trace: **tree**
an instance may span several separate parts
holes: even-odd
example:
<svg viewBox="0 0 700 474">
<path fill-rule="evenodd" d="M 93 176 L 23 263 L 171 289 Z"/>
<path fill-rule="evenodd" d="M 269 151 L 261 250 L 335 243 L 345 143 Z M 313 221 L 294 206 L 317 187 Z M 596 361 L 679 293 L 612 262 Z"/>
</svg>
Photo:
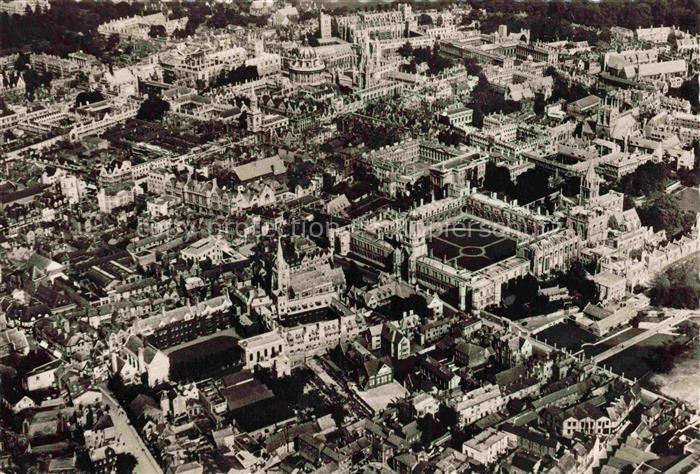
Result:
<svg viewBox="0 0 700 474">
<path fill-rule="evenodd" d="M 290 190 L 295 190 L 298 185 L 304 188 L 308 187 L 314 174 L 314 164 L 308 161 L 302 161 L 289 169 L 287 173 L 287 184 Z"/>
<path fill-rule="evenodd" d="M 546 100 L 543 94 L 537 93 L 535 96 L 533 107 L 533 111 L 539 116 L 541 116 L 545 114 Z"/>
<path fill-rule="evenodd" d="M 346 283 L 348 290 L 353 287 L 361 288 L 365 286 L 365 282 L 362 276 L 362 272 L 357 263 L 353 260 L 351 260 L 349 266 L 344 269 L 346 279 Z"/>
<path fill-rule="evenodd" d="M 14 65 L 15 70 L 20 72 L 25 70 L 32 65 L 30 63 L 30 58 L 29 54 L 23 52 L 19 52 Z"/>
<path fill-rule="evenodd" d="M 402 45 L 398 50 L 399 55 L 400 55 L 404 58 L 408 58 L 412 56 L 413 54 L 413 49 L 410 43 L 408 41 Z"/>
<path fill-rule="evenodd" d="M 117 474 L 132 474 L 137 464 L 137 460 L 132 454 L 126 453 L 121 453 L 117 455 L 116 468 Z"/>
<path fill-rule="evenodd" d="M 475 59 L 471 57 L 466 57 L 468 58 L 464 58 L 463 63 L 469 75 L 474 76 L 478 76 L 482 73 L 482 69 Z"/>
<path fill-rule="evenodd" d="M 678 177 L 683 185 L 687 187 L 697 187 L 700 183 L 700 169 L 696 163 L 693 169 L 680 168 L 677 172 Z"/>
<path fill-rule="evenodd" d="M 678 342 L 670 342 L 672 343 L 667 343 L 660 347 L 656 348 L 651 352 L 644 356 L 644 362 L 656 373 L 669 373 L 673 368 L 677 359 L 686 351 L 686 347 L 682 344 Z"/>
<path fill-rule="evenodd" d="M 513 192 L 514 186 L 510 177 L 510 172 L 507 167 L 498 166 L 492 162 L 488 162 L 486 166 L 483 187 L 485 190 L 498 193 L 505 192 L 509 194 Z"/>
<path fill-rule="evenodd" d="M 479 80 L 472 93 L 472 107 L 475 111 L 473 115 L 473 124 L 478 127 L 483 127 L 483 120 L 485 116 L 497 112 L 510 113 L 520 109 L 518 103 L 506 101 L 501 93 L 492 86 L 484 74 L 479 74 Z"/>
<path fill-rule="evenodd" d="M 545 196 L 551 191 L 549 183 L 549 173 L 539 167 L 535 167 L 518 176 L 516 185 L 513 193 L 513 197 L 518 200 L 520 204 L 527 204 Z"/>
<path fill-rule="evenodd" d="M 457 131 L 453 130 L 441 130 L 438 134 L 438 141 L 447 145 L 454 146 L 458 146 L 462 141 L 462 137 Z"/>
<path fill-rule="evenodd" d="M 348 412 L 342 404 L 335 404 L 331 406 L 331 415 L 334 421 L 338 427 L 342 426 L 346 417 Z"/>
<path fill-rule="evenodd" d="M 599 296 L 598 288 L 594 281 L 588 278 L 588 274 L 582 262 L 578 260 L 572 263 L 567 271 L 562 277 L 560 281 L 568 290 L 573 297 L 575 302 L 578 306 L 583 307 L 589 303 L 594 303 L 598 302 Z"/>
<path fill-rule="evenodd" d="M 437 418 L 442 425 L 451 428 L 456 426 L 458 422 L 458 415 L 454 408 L 446 406 L 441 404 L 437 414 Z"/>
<path fill-rule="evenodd" d="M 633 196 L 650 196 L 655 193 L 662 191 L 666 186 L 669 176 L 668 168 L 662 163 L 647 162 L 641 165 L 633 172 L 623 177 L 620 184 L 623 192 Z"/>
<path fill-rule="evenodd" d="M 260 77 L 259 76 L 256 66 L 247 66 L 244 64 L 229 71 L 222 71 L 214 82 L 214 87 L 220 87 L 225 85 L 234 84 L 256 80 Z"/>
<path fill-rule="evenodd" d="M 697 275 L 696 267 L 699 259 L 695 258 L 671 268 L 665 272 L 657 276 L 654 280 L 649 291 L 649 296 L 652 304 L 656 306 L 677 308 L 680 309 L 697 309 L 700 295 L 700 280 Z"/>
<path fill-rule="evenodd" d="M 156 121 L 161 120 L 166 113 L 170 110 L 170 103 L 156 96 L 152 97 L 148 97 L 141 105 L 137 113 L 137 118 L 142 120 L 151 121 Z"/>
<path fill-rule="evenodd" d="M 558 72 L 551 66 L 545 71 L 545 75 L 552 76 L 554 84 L 553 85 L 552 95 L 550 100 L 555 101 L 563 99 L 569 102 L 575 101 L 589 95 L 589 91 L 581 85 L 577 83 L 573 84 Z"/>
<path fill-rule="evenodd" d="M 423 417 L 416 420 L 418 428 L 421 432 L 421 444 L 425 447 L 427 446 L 438 436 L 437 433 L 438 430 L 436 421 L 432 415 L 428 414 Z"/>
<path fill-rule="evenodd" d="M 688 100 L 695 111 L 700 110 L 700 95 L 698 79 L 696 75 L 682 83 L 681 87 L 677 89 L 671 89 L 668 94 Z"/>
<path fill-rule="evenodd" d="M 416 65 L 426 63 L 428 67 L 428 74 L 433 75 L 439 74 L 441 72 L 445 69 L 453 66 L 452 60 L 444 57 L 439 54 L 439 50 L 437 46 L 432 48 L 426 47 L 422 47 L 411 50 L 409 54 L 405 57 L 410 57 L 411 53 L 414 56 L 408 68 L 409 72 L 416 73 Z M 405 44 L 399 49 L 403 48 L 403 53 L 409 53 L 410 46 Z"/>
<path fill-rule="evenodd" d="M 151 25 L 149 31 L 148 35 L 152 38 L 165 37 L 166 35 L 166 31 L 164 26 L 162 25 Z"/>
<path fill-rule="evenodd" d="M 679 205 L 678 197 L 666 194 L 660 194 L 649 203 L 637 210 L 641 223 L 645 226 L 652 226 L 655 231 L 665 230 L 667 237 L 671 238 L 690 231 L 694 223 L 694 218 L 693 213 L 682 210 Z"/>
</svg>

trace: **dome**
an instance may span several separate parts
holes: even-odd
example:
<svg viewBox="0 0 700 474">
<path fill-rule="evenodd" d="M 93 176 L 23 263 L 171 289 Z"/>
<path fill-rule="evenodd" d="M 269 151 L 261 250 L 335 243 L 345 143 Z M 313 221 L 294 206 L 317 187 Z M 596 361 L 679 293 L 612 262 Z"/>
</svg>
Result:
<svg viewBox="0 0 700 474">
<path fill-rule="evenodd" d="M 305 45 L 299 48 L 297 52 L 297 56 L 302 59 L 316 59 L 317 57 L 316 50 L 315 52 L 314 48 L 305 44 Z"/>
</svg>

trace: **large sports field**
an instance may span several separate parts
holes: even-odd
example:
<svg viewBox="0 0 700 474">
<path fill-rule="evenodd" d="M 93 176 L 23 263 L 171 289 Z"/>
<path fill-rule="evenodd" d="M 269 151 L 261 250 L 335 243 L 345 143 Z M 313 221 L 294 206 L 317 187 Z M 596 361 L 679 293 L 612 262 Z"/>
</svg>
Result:
<svg viewBox="0 0 700 474">
<path fill-rule="evenodd" d="M 428 247 L 432 252 L 434 257 L 440 260 L 444 260 L 451 265 L 472 271 L 476 271 L 514 255 L 516 250 L 516 242 L 512 239 L 471 220 L 466 220 L 461 223 L 451 225 L 439 233 L 428 238 Z"/>
</svg>

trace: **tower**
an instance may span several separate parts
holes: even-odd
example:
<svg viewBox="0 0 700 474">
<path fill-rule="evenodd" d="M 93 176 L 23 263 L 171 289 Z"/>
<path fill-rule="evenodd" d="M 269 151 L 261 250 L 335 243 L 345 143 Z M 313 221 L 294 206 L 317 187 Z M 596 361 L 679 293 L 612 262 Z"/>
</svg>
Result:
<svg viewBox="0 0 700 474">
<path fill-rule="evenodd" d="M 596 174 L 594 165 L 590 165 L 585 175 L 581 181 L 579 199 L 581 205 L 596 201 L 599 196 L 599 189 L 601 181 L 601 178 Z"/>
<path fill-rule="evenodd" d="M 606 97 L 605 103 L 599 107 L 597 118 L 597 124 L 600 126 L 607 136 L 609 136 L 610 132 L 617 122 L 621 113 L 619 99 L 612 99 L 609 101 Z"/>
<path fill-rule="evenodd" d="M 290 268 L 285 259 L 282 244 L 282 237 L 280 236 L 277 242 L 277 249 L 275 263 L 272 274 L 272 280 L 271 284 L 273 292 L 282 293 L 286 292 L 287 288 L 289 287 L 290 275 Z"/>
<path fill-rule="evenodd" d="M 254 132 L 258 132 L 262 130 L 262 121 L 263 117 L 258 105 L 257 97 L 253 88 L 250 99 L 250 107 L 247 114 L 246 119 L 246 124 L 248 131 Z"/>
<path fill-rule="evenodd" d="M 319 28 L 320 38 L 324 39 L 332 37 L 331 17 L 327 14 L 321 9 L 319 13 Z"/>
<path fill-rule="evenodd" d="M 428 251 L 426 240 L 426 232 L 424 223 L 422 218 L 415 210 L 410 212 L 406 224 L 403 237 L 403 241 L 408 267 L 408 277 L 409 283 L 415 283 L 416 279 L 416 262 L 419 257 L 427 255 Z"/>
</svg>

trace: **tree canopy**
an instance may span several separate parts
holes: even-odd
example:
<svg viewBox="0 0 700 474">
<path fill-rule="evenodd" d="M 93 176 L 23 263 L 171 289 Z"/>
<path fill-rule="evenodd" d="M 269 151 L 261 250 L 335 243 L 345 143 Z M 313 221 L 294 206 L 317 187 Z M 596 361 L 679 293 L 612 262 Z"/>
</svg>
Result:
<svg viewBox="0 0 700 474">
<path fill-rule="evenodd" d="M 607 41 L 609 37 L 609 30 L 613 25 L 633 29 L 644 27 L 667 25 L 675 25 L 684 31 L 688 31 L 692 34 L 700 34 L 700 3 L 695 0 L 650 0 L 603 2 L 572 1 L 557 0 L 546 2 L 534 0 L 471 0 L 470 4 L 476 9 L 485 9 L 489 16 L 480 19 L 483 32 L 494 32 L 503 22 L 513 31 L 519 31 L 524 28 L 529 29 L 533 40 L 547 40 L 568 39 L 577 41 L 584 40 L 591 42 L 598 40 Z M 586 26 L 595 24 L 595 28 Z"/>
<path fill-rule="evenodd" d="M 482 127 L 484 117 L 496 112 L 511 113 L 519 110 L 520 106 L 518 103 L 505 100 L 503 93 L 499 92 L 488 80 L 484 74 L 479 74 L 479 80 L 476 86 L 472 92 L 472 99 L 471 106 L 474 110 L 473 119 L 473 126 Z"/>
<path fill-rule="evenodd" d="M 137 118 L 142 120 L 155 121 L 162 119 L 165 114 L 170 110 L 170 103 L 158 97 L 149 97 L 143 101 L 137 113 Z"/>
<path fill-rule="evenodd" d="M 695 220 L 693 213 L 685 211 L 680 208 L 678 197 L 671 195 L 661 194 L 645 205 L 637 209 L 638 214 L 641 222 L 644 226 L 652 226 L 655 232 L 662 230 L 666 232 L 667 237 L 674 237 L 680 234 L 689 232 L 693 225 Z"/>
<path fill-rule="evenodd" d="M 661 191 L 666 187 L 668 180 L 670 174 L 667 167 L 662 163 L 647 162 L 641 165 L 633 172 L 623 177 L 620 183 L 621 191 L 629 195 L 637 197 L 642 196 L 650 196 Z"/>
<path fill-rule="evenodd" d="M 32 51 L 62 56 L 80 50 L 101 58 L 108 45 L 108 40 L 97 33 L 97 28 L 100 24 L 115 19 L 145 13 L 145 5 L 137 3 L 131 4 L 124 2 L 115 3 L 90 1 L 76 2 L 69 0 L 55 0 L 47 11 L 30 11 L 23 15 L 9 15 L 5 13 L 0 15 L 0 44 L 9 49 L 30 46 Z"/>
</svg>

